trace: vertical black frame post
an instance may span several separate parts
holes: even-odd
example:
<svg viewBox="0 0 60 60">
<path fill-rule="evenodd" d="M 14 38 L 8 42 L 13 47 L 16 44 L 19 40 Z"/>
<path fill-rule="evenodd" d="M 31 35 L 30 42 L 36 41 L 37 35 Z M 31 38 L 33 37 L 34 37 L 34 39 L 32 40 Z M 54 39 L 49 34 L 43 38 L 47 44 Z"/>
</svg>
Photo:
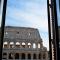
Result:
<svg viewBox="0 0 60 60">
<path fill-rule="evenodd" d="M 4 0 L 3 5 L 2 17 L 1 28 L 1 33 L 0 44 L 0 60 L 2 60 L 2 55 L 3 43 L 4 31 L 5 19 L 6 12 L 7 0 Z"/>
<path fill-rule="evenodd" d="M 49 0 L 48 1 L 47 3 L 48 5 L 47 6 L 48 6 L 48 20 L 50 22 L 50 20 L 51 20 L 52 23 L 52 27 L 51 26 L 49 22 L 49 29 L 51 29 L 52 28 L 53 37 L 52 35 L 53 38 L 52 41 L 50 41 L 50 45 L 51 45 L 51 42 L 52 42 L 53 45 L 53 48 L 50 46 L 50 49 L 54 49 L 53 55 L 54 54 L 54 60 L 58 60 L 59 59 L 59 39 L 58 39 L 58 23 L 57 22 L 56 0 L 50 0 L 51 1 L 51 4 L 49 5 Z M 50 33 L 49 36 L 50 37 L 49 40 L 51 39 L 51 36 L 50 35 L 51 34 L 51 30 L 49 30 Z M 50 53 L 50 60 L 53 60 Z M 51 8 L 51 11 L 49 11 L 49 7 Z M 51 13 L 51 17 L 49 13 Z M 50 17 L 52 18 L 50 19 Z M 51 51 L 51 50 L 50 50 Z"/>
<path fill-rule="evenodd" d="M 55 33 L 56 37 L 56 43 L 55 41 L 56 45 L 56 59 L 59 60 L 60 60 L 59 53 L 60 55 L 59 48 L 59 39 L 58 28 L 58 24 L 57 13 L 56 1 L 57 0 L 54 0 L 54 9 L 55 17 L 54 15 L 55 19 L 55 29 L 56 35 Z"/>
<path fill-rule="evenodd" d="M 53 51 L 54 56 L 54 60 L 58 60 L 56 58 L 56 36 L 55 25 L 55 17 L 54 6 L 54 0 L 51 0 L 51 17 L 52 15 L 51 19 L 52 18 L 51 22 L 52 20 L 52 25 L 53 37 L 52 41 L 53 47 L 52 49 L 54 49 L 54 53 Z"/>
<path fill-rule="evenodd" d="M 48 18 L 48 25 L 49 37 L 49 56 L 50 60 L 52 60 L 52 50 L 51 41 L 52 43 L 51 34 L 51 29 L 50 18 L 50 8 L 49 10 L 50 7 L 49 0 L 47 0 L 47 6 Z"/>
<path fill-rule="evenodd" d="M 51 8 L 52 12 L 52 25 L 53 29 L 52 27 L 53 31 L 53 42 L 52 40 L 54 47 L 54 60 L 58 60 L 59 56 L 59 53 L 58 55 L 59 51 L 58 52 L 59 48 L 59 43 L 58 30 L 58 26 L 57 17 L 57 13 L 56 9 L 57 11 L 56 6 L 56 0 L 51 0 L 52 6 Z"/>
</svg>

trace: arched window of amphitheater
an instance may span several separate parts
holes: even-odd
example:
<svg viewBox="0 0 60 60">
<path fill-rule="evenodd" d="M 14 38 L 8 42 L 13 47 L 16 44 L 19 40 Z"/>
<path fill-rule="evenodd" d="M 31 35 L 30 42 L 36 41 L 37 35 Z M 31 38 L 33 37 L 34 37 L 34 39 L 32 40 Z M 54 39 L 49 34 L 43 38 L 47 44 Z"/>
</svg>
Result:
<svg viewBox="0 0 60 60">
<path fill-rule="evenodd" d="M 25 53 L 22 53 L 21 59 L 25 59 Z"/>
<path fill-rule="evenodd" d="M 39 59 L 41 59 L 41 53 L 39 53 L 38 57 L 39 55 Z"/>
<path fill-rule="evenodd" d="M 40 43 L 38 43 L 38 48 L 40 48 Z"/>
<path fill-rule="evenodd" d="M 19 48 L 20 48 L 20 43 L 18 42 L 16 42 L 16 47 Z"/>
<path fill-rule="evenodd" d="M 46 54 L 44 52 L 43 57 L 44 60 L 46 58 Z"/>
<path fill-rule="evenodd" d="M 36 44 L 34 42 L 33 44 L 33 48 L 36 48 Z"/>
<path fill-rule="evenodd" d="M 3 44 L 3 48 L 8 48 L 8 42 L 4 42 Z"/>
<path fill-rule="evenodd" d="M 14 42 L 10 42 L 10 44 L 9 48 L 13 48 L 14 46 Z"/>
<path fill-rule="evenodd" d="M 4 52 L 3 55 L 3 59 L 7 59 L 7 53 Z"/>
<path fill-rule="evenodd" d="M 29 53 L 28 55 L 28 59 L 31 59 L 31 54 Z"/>
<path fill-rule="evenodd" d="M 25 42 L 22 42 L 22 48 L 25 48 L 25 44 L 26 46 Z"/>
<path fill-rule="evenodd" d="M 9 59 L 14 59 L 14 54 L 13 53 L 9 53 Z"/>
<path fill-rule="evenodd" d="M 28 43 L 28 48 L 31 48 L 31 43 Z"/>
<path fill-rule="evenodd" d="M 15 55 L 15 59 L 19 59 L 19 53 L 16 53 Z"/>
<path fill-rule="evenodd" d="M 33 54 L 33 59 L 36 59 L 36 54 Z"/>
</svg>

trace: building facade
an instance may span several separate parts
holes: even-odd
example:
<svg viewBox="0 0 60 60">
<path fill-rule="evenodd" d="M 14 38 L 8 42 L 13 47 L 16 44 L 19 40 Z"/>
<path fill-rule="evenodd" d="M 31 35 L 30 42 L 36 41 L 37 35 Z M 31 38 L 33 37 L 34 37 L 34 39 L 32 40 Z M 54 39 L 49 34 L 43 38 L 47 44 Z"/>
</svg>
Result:
<svg viewBox="0 0 60 60">
<path fill-rule="evenodd" d="M 21 27 L 15 27 L 7 26 L 6 28 L 5 26 L 4 35 L 3 46 L 3 50 L 2 57 L 3 55 L 2 60 L 48 60 L 48 55 L 47 48 L 43 46 L 43 43 L 40 35 L 38 29 L 33 28 Z"/>
</svg>

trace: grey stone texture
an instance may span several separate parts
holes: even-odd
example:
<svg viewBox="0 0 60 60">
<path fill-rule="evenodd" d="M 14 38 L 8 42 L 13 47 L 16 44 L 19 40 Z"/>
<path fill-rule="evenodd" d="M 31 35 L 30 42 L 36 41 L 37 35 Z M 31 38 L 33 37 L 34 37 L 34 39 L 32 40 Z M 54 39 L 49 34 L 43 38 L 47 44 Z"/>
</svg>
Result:
<svg viewBox="0 0 60 60">
<path fill-rule="evenodd" d="M 24 27 L 18 27 L 6 26 L 4 30 L 4 34 L 3 47 L 3 51 L 2 56 L 3 56 L 2 60 L 6 60 L 4 59 L 9 60 L 17 60 L 15 59 L 20 60 L 48 60 L 48 53 L 47 48 L 43 46 L 43 42 L 38 30 L 39 29 L 34 28 Z"/>
</svg>

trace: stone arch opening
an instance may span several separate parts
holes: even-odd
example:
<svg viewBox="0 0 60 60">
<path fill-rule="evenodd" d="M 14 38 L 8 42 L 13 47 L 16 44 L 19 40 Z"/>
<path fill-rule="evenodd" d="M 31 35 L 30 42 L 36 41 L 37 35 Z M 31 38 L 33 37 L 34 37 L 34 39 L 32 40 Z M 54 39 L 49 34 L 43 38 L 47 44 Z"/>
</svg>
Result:
<svg viewBox="0 0 60 60">
<path fill-rule="evenodd" d="M 16 42 L 16 47 L 19 48 L 20 48 L 20 43 L 18 42 Z"/>
<path fill-rule="evenodd" d="M 19 59 L 19 53 L 16 53 L 15 55 L 15 59 Z"/>
<path fill-rule="evenodd" d="M 40 43 L 38 43 L 38 48 L 40 48 Z"/>
<path fill-rule="evenodd" d="M 39 59 L 41 59 L 41 52 L 39 55 Z"/>
<path fill-rule="evenodd" d="M 13 53 L 9 53 L 9 59 L 14 59 L 14 57 Z"/>
<path fill-rule="evenodd" d="M 28 59 L 31 59 L 31 54 L 28 54 Z"/>
<path fill-rule="evenodd" d="M 8 42 L 4 42 L 3 44 L 3 48 L 8 48 Z"/>
<path fill-rule="evenodd" d="M 31 48 L 31 43 L 28 43 L 28 48 Z"/>
<path fill-rule="evenodd" d="M 22 53 L 22 59 L 25 59 L 25 53 Z"/>
<path fill-rule="evenodd" d="M 22 42 L 22 48 L 25 48 L 25 44 L 26 46 L 25 42 Z"/>
<path fill-rule="evenodd" d="M 46 54 L 44 52 L 43 57 L 44 60 L 46 58 Z"/>
<path fill-rule="evenodd" d="M 7 53 L 3 53 L 3 59 L 7 59 Z"/>
<path fill-rule="evenodd" d="M 33 54 L 33 59 L 36 59 L 36 54 Z"/>
<path fill-rule="evenodd" d="M 33 44 L 33 48 L 36 48 L 36 44 L 34 42 Z"/>
<path fill-rule="evenodd" d="M 14 46 L 14 42 L 10 42 L 10 48 L 13 48 Z"/>
</svg>

